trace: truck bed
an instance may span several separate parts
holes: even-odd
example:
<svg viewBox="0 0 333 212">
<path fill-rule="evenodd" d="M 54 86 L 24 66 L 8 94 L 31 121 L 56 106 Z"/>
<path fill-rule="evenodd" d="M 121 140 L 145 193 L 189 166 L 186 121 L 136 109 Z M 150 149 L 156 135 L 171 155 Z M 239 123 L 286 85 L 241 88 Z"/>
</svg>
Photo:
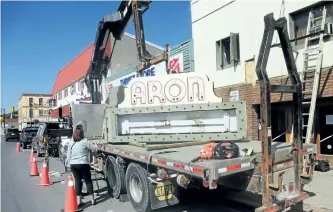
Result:
<svg viewBox="0 0 333 212">
<path fill-rule="evenodd" d="M 194 159 L 199 156 L 200 151 L 203 147 L 203 145 L 199 145 L 184 147 L 161 150 L 148 151 L 141 147 L 126 145 L 121 145 L 108 143 L 101 146 L 101 150 L 107 152 L 118 155 L 120 156 L 166 168 L 176 171 L 187 173 L 199 177 L 203 177 L 208 171 L 210 176 L 214 181 L 220 177 L 239 172 L 245 171 L 254 168 L 254 161 L 259 162 L 260 164 L 261 156 L 260 158 L 261 148 L 261 142 L 253 140 L 251 141 L 239 141 L 235 142 L 239 147 L 240 150 L 247 148 L 253 148 L 255 153 L 253 156 L 241 157 L 224 160 L 202 160 L 194 162 L 190 162 Z M 291 156 L 288 156 L 291 150 L 291 144 L 282 142 L 272 142 L 272 149 L 274 161 L 274 165 L 279 165 L 291 160 Z M 303 152 L 307 154 L 315 151 L 315 145 L 309 144 L 311 145 L 304 145 Z"/>
</svg>

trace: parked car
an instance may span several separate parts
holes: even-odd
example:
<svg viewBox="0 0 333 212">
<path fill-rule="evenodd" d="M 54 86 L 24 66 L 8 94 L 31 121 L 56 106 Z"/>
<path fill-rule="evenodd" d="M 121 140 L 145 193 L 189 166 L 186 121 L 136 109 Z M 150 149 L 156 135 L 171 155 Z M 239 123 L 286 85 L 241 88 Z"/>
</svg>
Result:
<svg viewBox="0 0 333 212">
<path fill-rule="evenodd" d="M 18 128 L 10 128 L 6 130 L 5 136 L 5 140 L 6 142 L 10 140 L 15 140 L 19 141 L 20 136 L 20 132 Z"/>
<path fill-rule="evenodd" d="M 35 137 L 38 130 L 38 127 L 36 126 L 32 126 L 30 127 L 25 127 L 22 131 L 20 137 L 20 144 L 24 150 L 25 149 L 27 148 L 27 146 L 31 146 L 31 144 L 33 137 Z"/>
<path fill-rule="evenodd" d="M 72 129 L 67 127 L 64 123 L 54 122 L 47 122 L 45 123 L 41 123 L 37 132 L 36 136 L 33 138 L 32 143 L 32 148 L 39 158 L 40 157 L 46 153 L 47 149 L 50 156 L 58 156 L 59 154 L 59 145 L 62 141 L 62 139 L 70 138 L 72 134 Z"/>
</svg>

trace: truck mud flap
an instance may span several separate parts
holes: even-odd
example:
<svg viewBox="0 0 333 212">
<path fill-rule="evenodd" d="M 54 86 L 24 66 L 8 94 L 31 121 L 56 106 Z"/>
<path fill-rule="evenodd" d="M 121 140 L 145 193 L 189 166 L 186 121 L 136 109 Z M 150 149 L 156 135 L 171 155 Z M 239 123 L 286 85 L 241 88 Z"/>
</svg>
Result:
<svg viewBox="0 0 333 212">
<path fill-rule="evenodd" d="M 172 180 L 167 180 L 162 182 L 154 183 L 150 183 L 150 191 L 151 207 L 153 210 L 161 208 L 168 206 L 174 205 L 179 203 L 179 199 L 178 186 L 175 179 L 170 179 Z"/>
</svg>

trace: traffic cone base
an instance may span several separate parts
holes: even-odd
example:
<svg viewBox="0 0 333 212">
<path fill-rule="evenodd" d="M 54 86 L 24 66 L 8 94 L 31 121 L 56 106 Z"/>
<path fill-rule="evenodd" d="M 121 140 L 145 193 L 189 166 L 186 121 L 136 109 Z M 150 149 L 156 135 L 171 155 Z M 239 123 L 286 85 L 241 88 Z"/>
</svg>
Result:
<svg viewBox="0 0 333 212">
<path fill-rule="evenodd" d="M 49 178 L 49 176 L 47 164 L 45 160 L 43 163 L 43 169 L 41 175 L 41 179 L 40 184 L 37 185 L 39 186 L 47 186 L 51 185 Z"/>
<path fill-rule="evenodd" d="M 34 156 L 31 168 L 30 176 L 39 176 L 39 174 L 37 164 L 36 159 Z"/>
<path fill-rule="evenodd" d="M 65 204 L 65 208 L 60 211 L 67 212 L 73 212 L 82 211 L 82 209 L 79 209 L 77 203 L 75 191 L 73 177 L 71 176 L 69 176 L 68 181 L 68 186 L 67 191 Z"/>
<path fill-rule="evenodd" d="M 59 211 L 64 212 L 80 212 L 84 210 L 80 208 L 74 211 L 65 211 L 65 209 L 62 209 Z"/>
</svg>

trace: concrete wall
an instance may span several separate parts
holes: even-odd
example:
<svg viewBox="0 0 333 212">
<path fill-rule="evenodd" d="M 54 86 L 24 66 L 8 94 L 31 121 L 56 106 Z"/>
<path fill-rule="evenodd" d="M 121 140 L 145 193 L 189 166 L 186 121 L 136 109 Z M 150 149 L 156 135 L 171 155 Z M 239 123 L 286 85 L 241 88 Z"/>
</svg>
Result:
<svg viewBox="0 0 333 212">
<path fill-rule="evenodd" d="M 206 73 L 214 82 L 215 87 L 228 86 L 243 83 L 250 83 L 256 80 L 256 76 L 254 72 L 255 63 L 250 65 L 252 68 L 247 69 L 245 61 L 252 59 L 257 60 L 264 29 L 264 16 L 269 13 L 273 13 L 276 19 L 280 17 L 281 1 L 263 1 L 257 2 L 234 0 L 204 1 L 203 0 L 191 0 L 192 32 L 194 43 L 194 59 L 196 72 Z M 240 62 L 232 67 L 218 70 L 216 63 L 217 59 L 216 41 L 229 37 L 231 33 L 239 33 L 239 40 Z M 282 54 L 281 48 L 272 48 L 267 68 L 269 77 L 275 77 L 287 75 L 286 68 Z M 292 30 L 289 29 L 291 39 L 294 38 L 294 32 L 292 19 L 289 15 L 294 12 L 318 2 L 314 0 L 295 1 L 291 0 L 285 0 L 284 11 L 284 16 L 288 19 L 288 24 Z M 323 55 L 324 54 L 322 67 L 328 67 L 333 65 L 333 40 L 324 43 Z M 297 46 L 299 54 L 296 60 L 298 69 L 300 72 L 303 67 L 303 51 L 302 46 Z M 272 43 L 280 43 L 276 32 Z M 332 12 L 332 3 L 330 8 Z"/>
</svg>

